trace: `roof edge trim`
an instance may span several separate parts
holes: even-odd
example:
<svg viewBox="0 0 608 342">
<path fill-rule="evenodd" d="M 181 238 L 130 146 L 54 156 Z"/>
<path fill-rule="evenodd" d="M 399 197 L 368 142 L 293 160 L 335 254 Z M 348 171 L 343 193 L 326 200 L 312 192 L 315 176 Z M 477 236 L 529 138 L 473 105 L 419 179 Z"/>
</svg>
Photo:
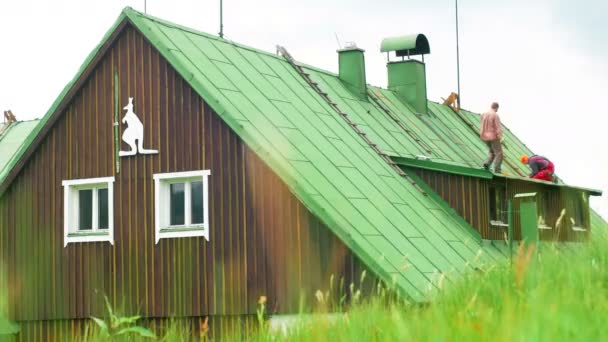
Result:
<svg viewBox="0 0 608 342">
<path fill-rule="evenodd" d="M 408 167 L 413 167 L 465 176 L 487 179 L 499 178 L 500 179 L 509 179 L 522 181 L 541 184 L 548 186 L 557 187 L 567 189 L 587 192 L 593 196 L 601 196 L 603 192 L 600 190 L 564 184 L 558 184 L 537 180 L 530 178 L 525 178 L 516 176 L 501 174 L 494 174 L 488 171 L 481 169 L 477 169 L 458 165 L 454 165 L 436 162 L 431 160 L 427 160 L 404 157 L 391 156 L 391 158 L 397 165 Z"/>
<path fill-rule="evenodd" d="M 534 183 L 542 184 L 548 186 L 557 187 L 570 190 L 574 190 L 588 192 L 592 196 L 601 196 L 603 192 L 600 190 L 595 189 L 576 186 L 565 184 L 558 184 L 545 181 L 529 178 L 525 178 L 509 175 L 497 174 L 492 175 L 496 178 L 500 178 L 507 179 L 517 180 Z"/>
<path fill-rule="evenodd" d="M 459 175 L 487 179 L 492 179 L 493 177 L 492 173 L 488 171 L 480 169 L 476 169 L 457 165 L 453 165 L 436 162 L 431 160 L 427 160 L 403 157 L 390 157 L 397 164 L 401 166 L 414 167 L 435 171 L 439 171 Z"/>
</svg>

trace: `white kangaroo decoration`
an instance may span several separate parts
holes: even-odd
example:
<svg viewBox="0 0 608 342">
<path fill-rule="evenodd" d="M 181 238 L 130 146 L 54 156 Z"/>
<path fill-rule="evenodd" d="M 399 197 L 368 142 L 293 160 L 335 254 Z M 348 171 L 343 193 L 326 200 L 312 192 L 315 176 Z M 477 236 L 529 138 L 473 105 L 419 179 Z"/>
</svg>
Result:
<svg viewBox="0 0 608 342">
<path fill-rule="evenodd" d="M 128 127 L 124 131 L 121 139 L 130 146 L 131 150 L 129 151 L 119 151 L 119 157 L 136 155 L 139 151 L 140 154 L 157 154 L 159 150 L 154 150 L 144 149 L 143 145 L 144 135 L 144 131 L 142 122 L 134 112 L 133 109 L 133 97 L 129 97 L 129 102 L 123 109 L 127 111 L 122 120 L 123 124 L 127 123 Z"/>
</svg>

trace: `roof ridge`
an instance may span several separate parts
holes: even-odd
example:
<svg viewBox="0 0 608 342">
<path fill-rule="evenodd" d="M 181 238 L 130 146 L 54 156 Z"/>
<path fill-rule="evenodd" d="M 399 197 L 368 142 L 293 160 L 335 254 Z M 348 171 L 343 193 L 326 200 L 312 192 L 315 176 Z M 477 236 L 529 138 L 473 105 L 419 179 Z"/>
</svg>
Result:
<svg viewBox="0 0 608 342">
<path fill-rule="evenodd" d="M 163 25 L 178 29 L 210 39 L 230 44 L 234 46 L 254 52 L 259 53 L 281 60 L 283 60 L 283 58 L 271 52 L 260 49 L 250 46 L 242 44 L 232 40 L 219 37 L 207 32 L 202 31 L 194 28 L 181 25 L 171 21 L 167 20 L 138 11 L 130 7 L 126 7 L 123 11 L 127 16 L 132 15 L 136 15 Z"/>
<path fill-rule="evenodd" d="M 36 121 L 41 121 L 41 119 L 39 118 L 33 118 L 35 119 L 19 120 L 14 122 L 13 124 L 22 123 L 26 123 Z"/>
<path fill-rule="evenodd" d="M 140 12 L 130 7 L 126 7 L 123 11 L 127 15 L 131 14 L 140 16 L 163 25 L 178 29 L 210 39 L 217 41 L 224 42 L 249 51 L 262 54 L 284 61 L 284 58 L 273 53 L 228 39 L 222 38 L 206 32 L 172 22 L 164 19 Z M 333 76 L 339 76 L 335 73 L 300 61 L 296 61 L 302 67 Z"/>
</svg>

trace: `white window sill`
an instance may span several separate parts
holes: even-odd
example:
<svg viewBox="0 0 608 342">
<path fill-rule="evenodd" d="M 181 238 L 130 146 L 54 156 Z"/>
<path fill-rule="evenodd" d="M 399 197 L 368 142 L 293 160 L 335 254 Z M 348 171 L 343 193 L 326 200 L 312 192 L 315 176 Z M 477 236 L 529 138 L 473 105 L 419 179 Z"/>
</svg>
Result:
<svg viewBox="0 0 608 342">
<path fill-rule="evenodd" d="M 114 241 L 113 237 L 110 233 L 102 232 L 88 233 L 81 232 L 76 233 L 69 233 L 65 239 L 64 247 L 71 243 L 95 242 L 110 242 L 110 244 L 114 245 Z"/>
<path fill-rule="evenodd" d="M 491 227 L 498 228 L 508 228 L 508 223 L 503 223 L 505 222 L 492 220 L 490 222 Z"/>
<path fill-rule="evenodd" d="M 160 239 L 173 238 L 196 237 L 204 237 L 209 242 L 209 233 L 208 229 L 203 226 L 193 226 L 191 227 L 172 227 L 162 228 L 157 235 L 156 244 Z"/>
</svg>

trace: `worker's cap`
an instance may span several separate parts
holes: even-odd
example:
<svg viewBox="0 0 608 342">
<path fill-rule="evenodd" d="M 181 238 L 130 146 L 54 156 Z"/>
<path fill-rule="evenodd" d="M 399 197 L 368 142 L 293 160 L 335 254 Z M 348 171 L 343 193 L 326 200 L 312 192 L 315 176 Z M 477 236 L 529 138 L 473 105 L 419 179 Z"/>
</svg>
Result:
<svg viewBox="0 0 608 342">
<path fill-rule="evenodd" d="M 522 155 L 520 159 L 523 164 L 527 164 L 528 162 L 528 156 L 526 155 Z"/>
</svg>

